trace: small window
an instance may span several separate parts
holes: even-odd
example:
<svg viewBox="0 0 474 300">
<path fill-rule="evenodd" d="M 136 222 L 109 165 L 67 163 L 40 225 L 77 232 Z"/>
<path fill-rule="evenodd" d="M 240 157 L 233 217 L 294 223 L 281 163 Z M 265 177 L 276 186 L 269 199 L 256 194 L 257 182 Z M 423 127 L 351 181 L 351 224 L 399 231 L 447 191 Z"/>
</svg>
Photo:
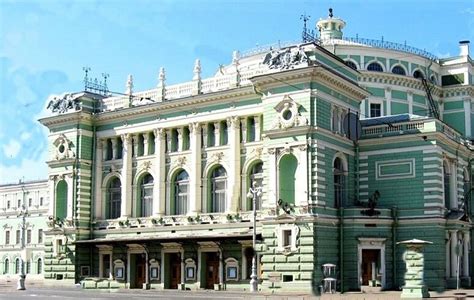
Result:
<svg viewBox="0 0 474 300">
<path fill-rule="evenodd" d="M 34 199 L 30 198 L 28 200 L 28 205 L 30 208 L 33 204 L 33 200 Z"/>
<path fill-rule="evenodd" d="M 196 280 L 196 264 L 194 260 L 190 258 L 189 258 L 185 260 L 185 270 L 186 280 Z"/>
<path fill-rule="evenodd" d="M 17 230 L 16 233 L 16 244 L 20 244 L 21 237 L 21 233 L 20 230 Z"/>
<path fill-rule="evenodd" d="M 151 267 L 150 270 L 150 275 L 151 279 L 153 279 L 157 280 L 159 277 L 159 268 L 157 267 Z"/>
<path fill-rule="evenodd" d="M 43 242 L 43 231 L 44 230 L 40 229 L 38 231 L 38 244 L 42 244 Z"/>
<path fill-rule="evenodd" d="M 10 231 L 6 231 L 5 234 L 5 243 L 6 245 L 10 244 Z"/>
<path fill-rule="evenodd" d="M 293 280 L 293 275 L 283 275 L 283 282 L 292 282 Z"/>
<path fill-rule="evenodd" d="M 423 73 L 419 70 L 415 70 L 417 71 L 414 71 L 413 76 L 415 78 L 420 79 L 424 78 L 424 77 Z"/>
<path fill-rule="evenodd" d="M 357 70 L 357 67 L 355 63 L 351 61 L 345 61 L 345 64 L 349 67 L 355 70 Z"/>
<path fill-rule="evenodd" d="M 44 200 L 43 197 L 40 197 L 39 204 L 41 206 L 43 206 L 44 202 L 43 204 Z"/>
<path fill-rule="evenodd" d="M 379 63 L 373 62 L 374 63 L 370 63 L 367 67 L 367 70 L 370 71 L 379 72 L 383 72 L 383 68 L 382 67 Z"/>
<path fill-rule="evenodd" d="M 393 66 L 392 73 L 400 75 L 406 75 L 406 73 L 404 69 L 400 66 L 395 66 L 394 68 Z"/>
<path fill-rule="evenodd" d="M 238 279 L 238 272 L 239 274 L 238 266 L 238 262 L 236 259 L 232 258 L 229 258 L 225 260 L 225 266 L 226 272 L 225 270 L 226 280 L 229 281 L 237 281 Z"/>
<path fill-rule="evenodd" d="M 21 208 L 21 199 L 18 199 L 17 202 L 17 208 Z"/>
<path fill-rule="evenodd" d="M 115 278 L 118 279 L 123 279 L 124 277 L 124 267 L 116 267 L 115 270 Z M 108 275 L 107 276 L 108 278 Z"/>
<path fill-rule="evenodd" d="M 28 229 L 27 232 L 27 240 L 26 242 L 27 244 L 31 244 L 31 236 L 32 238 L 31 232 L 32 234 L 31 229 Z"/>
<path fill-rule="evenodd" d="M 370 117 L 380 117 L 381 115 L 381 104 L 379 103 L 371 103 L 370 106 Z"/>
<path fill-rule="evenodd" d="M 90 275 L 90 267 L 88 266 L 82 266 L 81 265 L 80 270 L 81 277 L 89 277 Z"/>
<path fill-rule="evenodd" d="M 37 261 L 37 274 L 42 274 L 43 272 L 43 263 L 41 258 L 40 257 Z"/>
<path fill-rule="evenodd" d="M 291 247 L 292 235 L 292 231 L 291 229 L 289 230 L 283 230 L 283 247 Z"/>
<path fill-rule="evenodd" d="M 11 202 L 9 201 L 7 201 L 7 209 L 10 209 L 11 207 Z"/>
<path fill-rule="evenodd" d="M 4 274 L 8 274 L 9 272 L 9 266 L 10 262 L 8 258 L 6 260 L 5 258 L 4 265 Z"/>
</svg>

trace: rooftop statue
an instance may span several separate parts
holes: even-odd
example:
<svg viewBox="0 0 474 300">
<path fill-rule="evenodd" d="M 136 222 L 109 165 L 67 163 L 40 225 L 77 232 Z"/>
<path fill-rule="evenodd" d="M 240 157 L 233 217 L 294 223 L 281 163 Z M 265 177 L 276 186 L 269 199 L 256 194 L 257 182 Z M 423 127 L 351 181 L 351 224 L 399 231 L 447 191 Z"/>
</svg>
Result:
<svg viewBox="0 0 474 300">
<path fill-rule="evenodd" d="M 266 54 L 263 60 L 263 64 L 267 64 L 270 69 L 279 69 L 281 70 L 293 68 L 296 64 L 297 65 L 308 62 L 308 58 L 306 54 L 302 48 L 298 47 L 299 48 L 289 48 L 278 50 L 272 50 Z"/>
<path fill-rule="evenodd" d="M 70 111 L 68 110 L 72 110 L 76 111 L 80 109 L 80 102 L 78 98 L 73 95 L 74 94 L 68 93 L 70 94 L 65 94 L 61 97 L 56 97 L 56 96 L 50 101 L 49 102 L 46 109 L 50 109 L 53 113 L 57 112 L 58 113 L 64 113 Z"/>
</svg>

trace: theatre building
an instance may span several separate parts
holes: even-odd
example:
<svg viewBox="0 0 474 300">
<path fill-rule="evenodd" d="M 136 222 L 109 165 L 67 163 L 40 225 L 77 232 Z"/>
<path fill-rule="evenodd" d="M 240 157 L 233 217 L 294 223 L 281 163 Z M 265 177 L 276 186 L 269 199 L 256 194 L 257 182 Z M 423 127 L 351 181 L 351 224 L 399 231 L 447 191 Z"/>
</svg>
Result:
<svg viewBox="0 0 474 300">
<path fill-rule="evenodd" d="M 425 279 L 429 289 L 453 288 L 458 272 L 463 286 L 471 286 L 471 189 L 473 69 L 467 42 L 461 43 L 461 55 L 441 60 L 428 53 L 405 45 L 343 37 L 344 21 L 331 15 L 317 22 L 319 33 L 317 40 L 308 34 L 298 43 L 281 44 L 229 55 L 230 64 L 220 67 L 211 78 L 202 78 L 199 59 L 190 70 L 190 81 L 174 85 L 166 84 L 166 71 L 161 67 L 156 88 L 135 92 L 132 75 L 128 78 L 124 95 L 114 96 L 103 87 L 87 85 L 84 91 L 68 94 L 50 101 L 51 114 L 39 121 L 49 129 L 48 189 L 50 198 L 48 227 L 45 231 L 44 275 L 48 284 L 80 283 L 85 288 L 124 288 L 248 290 L 253 256 L 255 252 L 260 291 L 286 291 L 319 292 L 331 279 L 338 291 L 358 290 L 367 285 L 396 290 L 404 283 L 403 249 L 397 242 L 414 238 L 433 242 L 425 249 Z M 251 187 L 255 188 L 257 246 L 252 248 L 253 226 L 253 199 L 247 195 Z M 334 265 L 331 274 L 325 273 L 322 266 Z"/>
</svg>

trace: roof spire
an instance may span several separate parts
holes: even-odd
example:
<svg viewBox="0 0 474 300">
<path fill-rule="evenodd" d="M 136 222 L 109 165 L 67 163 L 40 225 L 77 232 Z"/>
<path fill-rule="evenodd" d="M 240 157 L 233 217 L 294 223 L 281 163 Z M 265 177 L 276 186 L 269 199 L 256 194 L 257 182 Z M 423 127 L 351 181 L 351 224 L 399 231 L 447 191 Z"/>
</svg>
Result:
<svg viewBox="0 0 474 300">
<path fill-rule="evenodd" d="M 126 92 L 124 92 L 128 95 L 132 95 L 133 93 L 133 88 L 134 86 L 133 81 L 133 77 L 130 73 L 128 76 L 128 78 L 126 84 Z"/>
<path fill-rule="evenodd" d="M 329 8 L 329 17 L 332 18 L 333 16 L 333 9 L 331 8 Z"/>
</svg>

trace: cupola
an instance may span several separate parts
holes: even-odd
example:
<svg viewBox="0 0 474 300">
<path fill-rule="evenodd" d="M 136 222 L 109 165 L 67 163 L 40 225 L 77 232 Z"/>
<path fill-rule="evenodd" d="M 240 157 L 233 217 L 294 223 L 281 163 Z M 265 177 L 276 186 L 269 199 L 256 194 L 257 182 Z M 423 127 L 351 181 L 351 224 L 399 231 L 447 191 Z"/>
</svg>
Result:
<svg viewBox="0 0 474 300">
<path fill-rule="evenodd" d="M 320 19 L 316 24 L 316 28 L 317 27 L 320 33 L 320 40 L 333 39 L 341 39 L 343 35 L 342 29 L 345 27 L 346 23 L 341 19 L 333 16 L 333 12 L 332 8 L 329 8 L 329 13 L 328 18 L 324 19 Z"/>
</svg>

